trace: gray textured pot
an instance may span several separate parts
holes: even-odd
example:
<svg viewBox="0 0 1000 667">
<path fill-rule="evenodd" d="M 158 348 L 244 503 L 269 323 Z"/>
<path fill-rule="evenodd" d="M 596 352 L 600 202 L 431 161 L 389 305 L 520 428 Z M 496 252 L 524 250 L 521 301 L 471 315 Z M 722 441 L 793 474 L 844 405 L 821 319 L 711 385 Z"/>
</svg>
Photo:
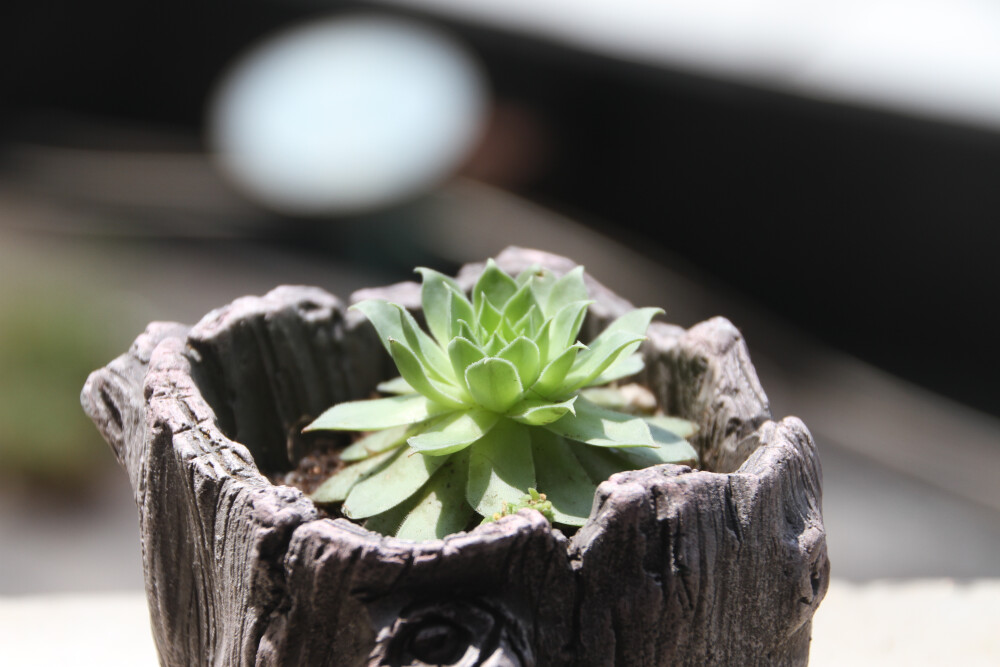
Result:
<svg viewBox="0 0 1000 667">
<path fill-rule="evenodd" d="M 806 665 L 812 617 L 828 587 L 829 572 L 821 510 L 821 473 L 815 445 L 805 426 L 796 417 L 774 422 L 739 332 L 725 319 L 715 318 L 687 330 L 654 322 L 644 349 L 647 366 L 642 378 L 669 412 L 700 424 L 695 441 L 704 470 L 668 465 L 617 474 L 599 487 L 588 523 L 569 539 L 529 511 L 442 540 L 417 543 L 379 536 L 343 519 L 320 519 L 314 504 L 295 489 L 272 485 L 258 470 L 286 468 L 297 453 L 288 434 L 335 402 L 367 396 L 377 382 L 392 375 L 391 363 L 365 320 L 318 288 L 280 287 L 261 298 L 247 297 L 210 313 L 194 327 L 154 322 L 126 353 L 89 377 L 81 400 L 130 477 L 140 515 L 143 561 L 154 636 L 163 665 L 574 665 Z M 583 332 L 593 332 L 630 305 L 587 277 L 595 303 Z M 574 263 L 556 256 L 511 247 L 497 261 L 509 273 L 536 262 L 563 273 Z M 417 307 L 419 286 L 408 283 L 380 290 L 390 299 Z M 464 267 L 459 279 L 469 286 L 479 266 Z"/>
</svg>

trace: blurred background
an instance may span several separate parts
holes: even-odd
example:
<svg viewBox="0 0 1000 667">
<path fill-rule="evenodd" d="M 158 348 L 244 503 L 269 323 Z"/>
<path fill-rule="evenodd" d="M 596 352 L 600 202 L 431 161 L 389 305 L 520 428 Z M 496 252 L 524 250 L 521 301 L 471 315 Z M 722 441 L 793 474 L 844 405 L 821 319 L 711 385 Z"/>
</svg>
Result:
<svg viewBox="0 0 1000 667">
<path fill-rule="evenodd" d="M 120 0 L 54 1 L 11 5 L 0 11 L 0 554 L 0 595 L 76 591 L 130 591 L 142 588 L 136 513 L 126 479 L 78 404 L 87 374 L 123 352 L 151 319 L 194 323 L 212 308 L 283 283 L 318 285 L 345 298 L 357 288 L 409 279 L 416 264 L 449 272 L 515 244 L 567 255 L 636 305 L 661 305 L 683 327 L 722 313 L 743 331 L 776 415 L 804 418 L 818 440 L 825 473 L 824 510 L 834 577 L 857 582 L 918 577 L 1000 578 L 1000 365 L 993 314 L 1000 282 L 1000 6 L 988 0 L 851 0 L 826 6 L 782 0 L 761 3 L 528 0 L 402 0 L 374 3 L 257 0 L 151 5 Z"/>
</svg>

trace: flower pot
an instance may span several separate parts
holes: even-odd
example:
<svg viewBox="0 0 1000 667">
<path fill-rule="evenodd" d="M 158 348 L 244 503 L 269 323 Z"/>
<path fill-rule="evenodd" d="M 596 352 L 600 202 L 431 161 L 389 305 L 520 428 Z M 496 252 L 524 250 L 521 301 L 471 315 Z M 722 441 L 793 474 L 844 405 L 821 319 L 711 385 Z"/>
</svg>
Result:
<svg viewBox="0 0 1000 667">
<path fill-rule="evenodd" d="M 827 588 L 829 572 L 821 510 L 821 473 L 815 445 L 805 426 L 796 417 L 774 422 L 739 331 L 723 318 L 712 319 L 687 330 L 654 322 L 643 349 L 647 367 L 640 378 L 669 413 L 695 421 L 700 429 L 693 439 L 703 470 L 669 464 L 615 475 L 599 486 L 588 523 L 568 538 L 536 512 L 525 511 L 441 540 L 414 542 L 378 535 L 342 518 L 328 519 L 297 489 L 273 484 L 261 471 L 287 470 L 302 453 L 301 424 L 337 402 L 365 397 L 394 370 L 367 320 L 318 288 L 280 287 L 263 297 L 246 297 L 210 313 L 194 327 L 154 322 L 126 353 L 88 378 L 81 400 L 130 477 L 140 515 L 144 571 L 154 636 L 163 665 L 626 665 L 806 665 L 812 617 Z M 593 304 L 583 331 L 585 338 L 631 306 L 588 277 Z M 511 247 L 496 259 L 510 273 L 537 262 L 561 274 L 573 266 L 569 259 Z M 356 299 L 380 296 L 418 308 L 418 285 L 406 283 L 353 295 Z M 481 265 L 464 267 L 458 280 L 469 286 Z"/>
</svg>

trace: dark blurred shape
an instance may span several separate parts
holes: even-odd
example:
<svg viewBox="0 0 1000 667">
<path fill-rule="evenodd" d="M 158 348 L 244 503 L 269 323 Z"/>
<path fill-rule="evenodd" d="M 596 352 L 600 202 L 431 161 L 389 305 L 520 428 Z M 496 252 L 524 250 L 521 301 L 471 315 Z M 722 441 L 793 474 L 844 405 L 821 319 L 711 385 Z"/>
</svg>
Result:
<svg viewBox="0 0 1000 667">
<path fill-rule="evenodd" d="M 1000 135 L 994 132 L 804 98 L 663 68 L 635 64 L 516 33 L 444 20 L 435 21 L 460 36 L 485 65 L 498 100 L 491 133 L 469 171 L 603 229 L 653 257 L 664 246 L 826 341 L 907 378 L 994 414 L 1000 414 L 1000 357 L 976 337 L 994 331 L 992 311 L 1000 270 L 994 256 L 1000 244 Z M 176 4 L 155 9 L 118 0 L 84 4 L 63 1 L 8 8 L 0 54 L 7 66 L 0 73 L 5 118 L 23 117 L 43 108 L 174 126 L 197 135 L 209 89 L 231 59 L 263 34 L 316 14 L 372 8 L 373 4 L 247 2 L 236 8 L 219 2 Z"/>
<path fill-rule="evenodd" d="M 536 107 L 513 101 L 500 101 L 494 105 L 484 138 L 464 169 L 465 176 L 513 191 L 518 191 L 537 183 L 551 167 L 550 163 L 552 151 L 551 141 L 552 131 Z"/>
<path fill-rule="evenodd" d="M 8 113 L 32 113 L 35 109 L 51 107 L 72 110 L 79 113 L 164 124 L 177 124 L 194 128 L 200 124 L 207 95 L 225 65 L 254 40 L 267 33 L 311 13 L 304 5 L 251 1 L 238 6 L 221 2 L 182 2 L 153 5 L 116 0 L 79 3 L 68 0 L 53 0 L 45 2 L 21 2 L 8 4 L 0 21 L 0 54 L 7 65 L 0 70 L 0 87 L 4 92 L 2 103 Z"/>
<path fill-rule="evenodd" d="M 486 61 L 498 75 L 496 94 L 514 96 L 540 109 L 554 146 L 548 173 L 518 191 L 595 226 L 655 259 L 658 247 L 667 248 L 818 337 L 898 374 L 986 411 L 1000 415 L 1000 357 L 975 337 L 992 331 L 1000 267 L 995 258 L 1000 239 L 1000 134 L 828 103 L 604 59 L 558 47 L 503 51 L 495 44 Z"/>
</svg>

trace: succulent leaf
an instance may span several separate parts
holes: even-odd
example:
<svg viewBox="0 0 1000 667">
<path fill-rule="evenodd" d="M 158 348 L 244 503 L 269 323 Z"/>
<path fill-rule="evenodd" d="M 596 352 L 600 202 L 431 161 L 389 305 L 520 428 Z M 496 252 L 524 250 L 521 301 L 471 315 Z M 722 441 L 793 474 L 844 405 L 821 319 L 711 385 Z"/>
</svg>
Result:
<svg viewBox="0 0 1000 667">
<path fill-rule="evenodd" d="M 398 395 L 416 393 L 416 390 L 400 376 L 380 383 L 376 386 L 376 390 L 383 393 Z"/>
<path fill-rule="evenodd" d="M 645 366 L 641 353 L 633 353 L 627 355 L 621 354 L 594 380 L 589 384 L 596 385 L 601 385 L 616 381 L 633 376 L 643 370 Z"/>
<path fill-rule="evenodd" d="M 540 426 L 551 423 L 574 411 L 574 405 L 577 395 L 561 402 L 553 402 L 543 399 L 527 398 L 517 404 L 509 411 L 508 416 L 515 421 L 530 426 Z"/>
<path fill-rule="evenodd" d="M 448 345 L 447 351 L 455 373 L 461 378 L 466 390 L 468 386 L 465 380 L 465 369 L 486 357 L 486 353 L 470 340 L 461 336 L 456 336 Z"/>
<path fill-rule="evenodd" d="M 449 411 L 447 407 L 438 404 L 419 394 L 413 394 L 386 398 L 340 403 L 327 410 L 309 425 L 303 431 L 334 430 L 373 431 L 420 422 Z"/>
<path fill-rule="evenodd" d="M 443 457 L 427 457 L 412 453 L 405 448 L 400 448 L 387 464 L 354 484 L 343 503 L 342 512 L 349 518 L 360 519 L 376 515 L 395 507 L 409 498 L 420 489 L 431 476 L 447 459 Z"/>
<path fill-rule="evenodd" d="M 679 446 L 683 443 L 685 451 L 690 445 L 685 439 L 648 418 L 643 418 L 649 428 L 651 436 L 658 446 L 658 450 L 661 456 L 667 455 L 665 451 L 659 451 Z"/>
<path fill-rule="evenodd" d="M 479 440 L 494 427 L 500 418 L 498 414 L 484 410 L 470 410 L 463 412 L 457 412 L 428 427 L 424 432 L 408 439 L 409 446 L 415 450 L 430 457 L 439 457 L 459 451 Z"/>
<path fill-rule="evenodd" d="M 396 535 L 403 521 L 409 513 L 421 500 L 421 494 L 417 493 L 405 502 L 385 512 L 368 518 L 364 523 L 365 528 L 374 532 L 384 535 Z"/>
<path fill-rule="evenodd" d="M 598 339 L 592 342 L 589 348 L 577 355 L 574 364 L 564 381 L 564 386 L 571 391 L 591 384 L 620 357 L 630 354 L 629 349 L 645 340 L 645 336 L 640 336 L 624 331 L 619 331 L 611 336 Z"/>
<path fill-rule="evenodd" d="M 504 304 L 514 295 L 518 288 L 516 281 L 500 269 L 493 260 L 489 259 L 483 272 L 477 281 L 473 289 L 473 303 L 478 313 L 483 301 L 487 301 L 500 305 Z"/>
<path fill-rule="evenodd" d="M 513 325 L 509 320 L 503 319 L 497 332 L 497 333 L 501 335 L 504 340 L 511 342 L 520 335 L 515 330 Z"/>
<path fill-rule="evenodd" d="M 516 334 L 521 335 L 533 336 L 535 331 L 544 323 L 544 319 L 537 305 L 532 305 L 524 316 L 512 325 L 512 329 Z"/>
<path fill-rule="evenodd" d="M 324 503 L 343 502 L 354 485 L 360 480 L 377 471 L 393 457 L 397 452 L 393 450 L 374 455 L 354 464 L 345 467 L 325 481 L 310 495 L 315 502 Z"/>
<path fill-rule="evenodd" d="M 577 384 L 576 388 L 594 380 L 598 376 L 588 377 L 594 368 L 601 367 L 598 375 L 610 365 L 600 365 L 610 357 L 612 363 L 619 358 L 626 358 L 634 352 L 645 337 L 645 332 L 654 316 L 663 312 L 660 308 L 641 308 L 625 314 L 615 320 L 596 338 L 589 345 L 589 352 L 581 355 L 579 362 L 580 366 L 573 371 L 574 379 L 579 380 L 584 377 L 583 384 Z"/>
<path fill-rule="evenodd" d="M 343 450 L 340 455 L 341 460 L 347 462 L 359 461 L 401 445 L 406 441 L 407 437 L 414 435 L 413 431 L 414 427 L 405 425 L 372 432 L 360 438 Z"/>
<path fill-rule="evenodd" d="M 401 539 L 417 540 L 438 539 L 464 530 L 474 515 L 474 511 L 465 501 L 464 485 L 467 474 L 464 453 L 450 456 L 447 461 L 434 475 L 422 491 L 417 503 L 410 509 L 394 534 Z"/>
<path fill-rule="evenodd" d="M 517 370 L 519 378 L 523 387 L 530 387 L 538 378 L 540 371 L 540 357 L 537 345 L 529 339 L 523 336 L 519 336 L 498 352 L 497 357 L 509 361 Z"/>
<path fill-rule="evenodd" d="M 469 323 L 475 321 L 474 319 L 467 321 L 463 319 L 457 320 L 458 328 L 458 332 L 455 336 L 461 336 L 478 345 L 482 344 L 483 340 L 478 331 L 479 327 Z"/>
<path fill-rule="evenodd" d="M 404 342 L 421 362 L 427 372 L 440 381 L 453 378 L 449 362 L 443 352 L 426 333 L 421 330 L 411 315 L 403 308 L 397 304 L 377 299 L 370 299 L 355 304 L 350 308 L 360 311 L 371 321 L 384 347 L 391 355 L 390 340 Z"/>
<path fill-rule="evenodd" d="M 469 451 L 469 464 L 466 497 L 470 506 L 483 516 L 488 516 L 502 509 L 504 503 L 518 501 L 526 489 L 535 486 L 535 474 L 531 446 L 531 439 L 526 427 L 508 420 L 502 420 Z"/>
<path fill-rule="evenodd" d="M 502 349 L 507 345 L 507 341 L 503 336 L 501 332 L 496 332 L 488 339 L 483 348 L 488 356 L 496 356 L 499 352 Z"/>
<path fill-rule="evenodd" d="M 611 475 L 633 468 L 615 453 L 620 450 L 597 447 L 575 447 L 573 453 L 590 478 L 595 484 L 599 484 L 608 479 Z"/>
<path fill-rule="evenodd" d="M 645 332 L 652 320 L 655 316 L 664 312 L 662 308 L 648 307 L 634 310 L 624 314 L 609 324 L 595 340 L 594 344 L 602 337 L 609 337 L 620 331 L 626 331 L 637 336 L 644 336 Z"/>
<path fill-rule="evenodd" d="M 415 270 L 422 275 L 421 300 L 425 319 L 432 335 L 442 347 L 446 346 L 453 336 L 452 325 L 452 303 L 456 290 L 460 293 L 460 289 L 453 279 L 431 269 L 421 267 Z"/>
<path fill-rule="evenodd" d="M 407 346 L 418 358 L 432 378 L 447 384 L 455 384 L 455 378 L 448 359 L 442 348 L 420 328 L 414 317 L 403 306 L 395 305 L 400 314 L 401 323 Z"/>
<path fill-rule="evenodd" d="M 694 435 L 698 430 L 698 426 L 693 422 L 679 418 L 660 415 L 645 417 L 645 419 L 651 427 L 651 433 L 654 426 L 670 432 L 683 439 L 687 439 Z"/>
<path fill-rule="evenodd" d="M 546 314 L 552 315 L 568 304 L 589 299 L 589 294 L 583 279 L 584 269 L 579 265 L 554 282 L 549 292 L 545 310 Z"/>
<path fill-rule="evenodd" d="M 649 425 L 641 418 L 599 407 L 579 396 L 575 404 L 575 414 L 568 414 L 558 420 L 542 427 L 567 439 L 590 445 L 602 447 L 657 447 L 658 443 L 652 438 Z"/>
<path fill-rule="evenodd" d="M 536 300 L 540 307 L 542 313 L 546 313 L 550 294 L 557 280 L 557 276 L 551 271 L 540 267 L 535 266 L 522 271 L 516 279 L 519 285 L 530 280 Z"/>
<path fill-rule="evenodd" d="M 452 295 L 450 308 L 451 326 L 451 338 L 460 335 L 466 335 L 463 333 L 462 322 L 466 323 L 467 328 L 470 323 L 475 321 L 475 312 L 472 305 L 461 291 L 454 291 Z M 442 347 L 447 347 L 447 341 L 442 343 Z M 469 340 L 476 340 L 474 337 Z"/>
<path fill-rule="evenodd" d="M 428 377 L 424 366 L 410 348 L 406 344 L 391 338 L 388 340 L 390 353 L 404 380 L 420 393 L 439 405 L 452 408 L 460 408 L 465 405 L 460 398 L 444 388 L 441 384 Z M 451 387 L 452 391 L 457 388 Z"/>
<path fill-rule="evenodd" d="M 515 278 L 515 282 L 520 286 L 533 279 L 537 281 L 547 275 L 551 275 L 551 273 L 537 264 L 533 264 L 519 273 Z"/>
<path fill-rule="evenodd" d="M 580 300 L 565 304 L 553 317 L 549 330 L 548 350 L 558 352 L 575 342 L 583 323 L 588 307 L 594 301 Z"/>
<path fill-rule="evenodd" d="M 693 447 L 686 440 L 675 437 L 666 438 L 654 437 L 658 442 L 659 446 L 654 448 L 647 447 L 617 448 L 613 451 L 617 457 L 625 462 L 627 469 L 637 469 L 665 463 L 690 465 L 697 461 L 697 454 Z M 659 433 L 669 433 L 664 430 Z M 650 431 L 656 431 L 655 427 Z"/>
<path fill-rule="evenodd" d="M 479 324 L 479 331 L 481 339 L 488 339 L 496 333 L 499 328 L 502 321 L 502 312 L 490 302 L 489 298 L 484 296 L 476 306 L 476 318 Z"/>
<path fill-rule="evenodd" d="M 531 337 L 539 348 L 540 355 L 540 359 L 544 367 L 551 359 L 549 346 L 550 332 L 554 318 L 550 317 L 538 325 Z"/>
<path fill-rule="evenodd" d="M 581 342 L 567 348 L 547 365 L 542 370 L 538 379 L 531 388 L 534 392 L 546 398 L 558 396 L 567 393 L 563 391 L 564 381 L 576 358 L 578 350 L 586 348 Z"/>
<path fill-rule="evenodd" d="M 538 307 L 530 282 L 520 286 L 513 296 L 509 298 L 503 306 L 502 313 L 502 319 L 511 327 L 518 322 L 526 315 L 532 307 Z"/>
<path fill-rule="evenodd" d="M 544 490 L 552 505 L 556 522 L 572 526 L 582 526 L 588 517 L 593 503 L 596 486 L 575 456 L 573 450 L 566 441 L 542 429 L 537 429 L 532 432 L 532 447 L 538 488 Z"/>
<path fill-rule="evenodd" d="M 487 357 L 470 365 L 466 370 L 465 377 L 472 398 L 485 409 L 497 413 L 504 413 L 520 399 L 524 390 L 516 366 L 508 360 L 497 357 Z"/>
</svg>

